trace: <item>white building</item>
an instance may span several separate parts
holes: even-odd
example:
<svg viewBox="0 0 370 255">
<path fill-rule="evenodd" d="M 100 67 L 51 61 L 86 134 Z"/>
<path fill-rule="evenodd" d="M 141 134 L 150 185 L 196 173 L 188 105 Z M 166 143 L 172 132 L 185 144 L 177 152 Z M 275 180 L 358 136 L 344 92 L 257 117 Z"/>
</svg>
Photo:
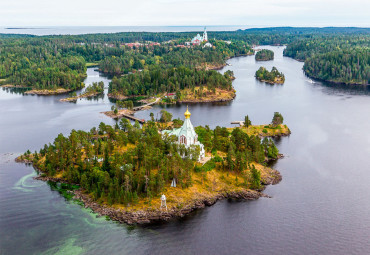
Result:
<svg viewBox="0 0 370 255">
<path fill-rule="evenodd" d="M 203 36 L 200 36 L 200 34 L 196 34 L 198 35 L 196 36 L 191 40 L 191 44 L 195 45 L 199 45 L 203 42 L 207 42 L 208 41 L 208 37 L 206 29 L 206 26 L 204 29 Z"/>
<path fill-rule="evenodd" d="M 207 48 L 210 48 L 214 46 L 210 43 L 208 42 L 204 44 L 203 48 L 209 47 Z"/>
<path fill-rule="evenodd" d="M 184 114 L 185 115 L 185 119 L 183 124 L 182 127 L 176 129 L 170 130 L 165 130 L 161 133 L 164 134 L 168 134 L 169 136 L 174 135 L 178 137 L 178 141 L 176 141 L 180 144 L 184 144 L 186 148 L 190 147 L 191 145 L 195 145 L 200 147 L 200 153 L 198 161 L 205 157 L 205 154 L 204 145 L 202 144 L 198 141 L 198 137 L 190 120 L 191 113 L 187 110 Z"/>
</svg>

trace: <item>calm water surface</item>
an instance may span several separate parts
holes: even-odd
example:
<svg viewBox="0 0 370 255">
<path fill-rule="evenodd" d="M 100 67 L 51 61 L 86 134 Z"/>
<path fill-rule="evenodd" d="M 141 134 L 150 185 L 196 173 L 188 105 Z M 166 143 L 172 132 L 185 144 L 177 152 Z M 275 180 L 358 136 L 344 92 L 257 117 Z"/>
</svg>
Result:
<svg viewBox="0 0 370 255">
<path fill-rule="evenodd" d="M 203 31 L 204 26 L 68 26 L 64 27 L 56 26 L 30 27 L 0 27 L 0 33 L 11 34 L 19 34 L 46 35 L 64 35 L 69 34 L 73 35 L 82 34 L 105 33 L 130 32 L 180 32 L 199 31 Z M 245 29 L 253 27 L 251 26 L 236 26 L 207 26 L 207 31 L 234 31 L 238 29 Z M 259 26 L 252 26 L 255 27 L 261 27 Z"/>
<path fill-rule="evenodd" d="M 370 250 L 370 169 L 369 165 L 370 143 L 370 90 L 366 87 L 350 87 L 326 85 L 313 82 L 302 73 L 302 63 L 282 56 L 283 47 L 264 47 L 275 50 L 275 61 L 255 62 L 253 56 L 231 59 L 228 66 L 222 71 L 233 70 L 237 79 L 233 82 L 238 95 L 233 102 L 226 104 L 203 104 L 189 105 L 193 125 L 230 126 L 230 121 L 241 120 L 247 113 L 254 124 L 270 123 L 274 110 L 283 113 L 285 123 L 291 128 L 292 136 L 276 141 L 280 151 L 287 156 L 273 166 L 283 174 L 283 182 L 267 188 L 265 192 L 272 197 L 250 202 L 234 202 L 222 201 L 213 206 L 197 212 L 183 219 L 160 225 L 142 228 L 123 225 L 99 217 L 74 202 L 67 201 L 47 184 L 31 178 L 36 175 L 32 167 L 15 163 L 14 158 L 28 149 L 32 151 L 40 149 L 44 144 L 50 142 L 60 133 L 68 134 L 74 128 L 87 130 L 103 121 L 109 125 L 115 122 L 99 112 L 110 109 L 111 104 L 107 98 L 95 100 L 79 100 L 76 104 L 59 102 L 60 96 L 23 96 L 0 89 L 0 254 L 367 254 Z M 268 68 L 275 66 L 286 75 L 286 84 L 272 86 L 256 81 L 253 74 L 262 64 Z M 109 81 L 90 68 L 86 83 L 103 80 L 107 86 Z M 176 117 L 183 117 L 186 105 L 166 108 Z M 150 110 L 137 113 L 139 117 L 148 119 L 150 112 L 158 113 L 162 108 L 157 106 Z"/>
</svg>

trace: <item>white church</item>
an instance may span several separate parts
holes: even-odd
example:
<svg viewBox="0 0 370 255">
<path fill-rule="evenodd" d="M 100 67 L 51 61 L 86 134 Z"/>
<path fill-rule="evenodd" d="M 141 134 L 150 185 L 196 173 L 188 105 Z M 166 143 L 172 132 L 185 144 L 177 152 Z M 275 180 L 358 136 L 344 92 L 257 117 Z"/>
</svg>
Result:
<svg viewBox="0 0 370 255">
<path fill-rule="evenodd" d="M 208 41 L 208 37 L 206 27 L 204 29 L 203 36 L 202 36 L 198 33 L 191 41 L 189 44 L 191 43 L 193 45 L 199 45 L 203 42 L 207 42 Z"/>
<path fill-rule="evenodd" d="M 199 160 L 204 159 L 205 155 L 204 145 L 198 141 L 198 136 L 195 131 L 190 119 L 191 114 L 187 108 L 186 112 L 184 113 L 185 119 L 183 124 L 182 127 L 176 129 L 170 130 L 165 130 L 161 133 L 164 134 L 168 134 L 169 136 L 174 135 L 178 137 L 178 141 L 176 141 L 180 144 L 184 144 L 186 148 L 190 147 L 191 145 L 195 145 L 200 147 L 200 151 Z"/>
</svg>

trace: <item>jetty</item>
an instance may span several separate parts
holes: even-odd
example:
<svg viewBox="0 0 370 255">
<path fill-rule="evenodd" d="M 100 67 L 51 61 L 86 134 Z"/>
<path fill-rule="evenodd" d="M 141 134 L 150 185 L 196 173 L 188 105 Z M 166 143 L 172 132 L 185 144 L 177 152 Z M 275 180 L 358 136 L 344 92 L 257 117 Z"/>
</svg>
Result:
<svg viewBox="0 0 370 255">
<path fill-rule="evenodd" d="M 134 111 L 138 111 L 143 110 L 159 102 L 161 98 L 159 97 L 157 98 L 156 99 L 156 100 L 152 102 L 139 106 L 133 108 L 132 110 Z"/>
<path fill-rule="evenodd" d="M 231 124 L 235 124 L 240 126 L 240 127 L 244 126 L 244 121 L 232 121 Z"/>
<path fill-rule="evenodd" d="M 116 116 L 118 117 L 114 117 L 118 119 L 123 117 L 134 121 L 138 121 L 140 124 L 144 124 L 146 121 L 144 119 L 140 119 L 133 116 L 134 115 L 123 113 L 121 113 Z"/>
<path fill-rule="evenodd" d="M 139 106 L 132 108 L 132 110 L 124 109 L 118 111 L 115 115 L 113 111 L 102 112 L 106 115 L 110 117 L 115 119 L 126 118 L 133 121 L 137 121 L 141 124 L 144 124 L 146 121 L 143 119 L 136 118 L 133 114 L 134 114 L 134 112 L 142 110 L 147 109 L 152 105 L 153 105 L 159 102 L 161 99 L 159 96 L 155 101 Z"/>
</svg>

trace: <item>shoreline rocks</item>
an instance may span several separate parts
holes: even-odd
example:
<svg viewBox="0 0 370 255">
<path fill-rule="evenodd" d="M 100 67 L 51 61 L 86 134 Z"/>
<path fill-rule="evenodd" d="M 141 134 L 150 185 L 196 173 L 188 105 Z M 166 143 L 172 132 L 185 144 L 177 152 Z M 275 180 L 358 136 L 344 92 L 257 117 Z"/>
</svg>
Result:
<svg viewBox="0 0 370 255">
<path fill-rule="evenodd" d="M 280 172 L 274 169 L 266 168 L 267 174 L 261 178 L 262 187 L 258 190 L 243 189 L 236 191 L 231 191 L 224 190 L 212 195 L 207 196 L 199 196 L 199 198 L 191 200 L 182 207 L 173 207 L 166 210 L 156 209 L 150 208 L 146 210 L 131 211 L 128 209 L 110 206 L 96 202 L 90 195 L 85 193 L 81 188 L 70 192 L 74 193 L 74 198 L 84 203 L 84 208 L 89 208 L 94 212 L 101 216 L 107 216 L 112 220 L 130 225 L 143 225 L 170 221 L 170 220 L 183 217 L 193 212 L 193 211 L 214 205 L 217 201 L 225 199 L 240 200 L 255 200 L 261 197 L 270 197 L 261 192 L 266 188 L 266 185 L 273 185 L 279 183 L 282 179 Z M 33 178 L 37 180 L 64 183 L 68 183 L 62 178 L 46 176 L 43 174 Z M 32 161 L 26 159 L 22 156 L 18 156 L 14 161 L 19 162 L 28 163 L 32 164 Z"/>
<path fill-rule="evenodd" d="M 74 191 L 75 196 L 74 198 L 83 202 L 86 209 L 89 208 L 100 216 L 107 216 L 112 220 L 130 225 L 142 225 L 153 224 L 163 222 L 167 222 L 173 219 L 181 218 L 191 213 L 196 210 L 206 208 L 204 207 L 214 205 L 217 201 L 225 199 L 242 200 L 255 200 L 261 197 L 269 197 L 259 191 L 251 190 L 246 190 L 235 192 L 224 192 L 220 193 L 215 196 L 202 199 L 195 200 L 181 208 L 170 208 L 167 210 L 147 210 L 133 211 L 133 212 L 100 204 L 96 202 L 88 195 L 83 193 L 81 189 Z M 277 179 L 276 183 L 281 180 Z M 271 183 L 275 183 L 275 181 L 271 181 Z"/>
</svg>

